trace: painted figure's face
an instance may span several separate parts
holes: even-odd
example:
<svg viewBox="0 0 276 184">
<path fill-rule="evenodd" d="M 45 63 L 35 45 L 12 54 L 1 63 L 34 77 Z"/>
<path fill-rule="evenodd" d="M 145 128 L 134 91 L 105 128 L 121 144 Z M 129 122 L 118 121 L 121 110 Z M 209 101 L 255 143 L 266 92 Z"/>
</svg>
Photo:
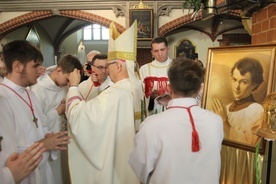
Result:
<svg viewBox="0 0 276 184">
<path fill-rule="evenodd" d="M 248 97 L 250 95 L 257 85 L 257 84 L 252 83 L 251 75 L 252 74 L 248 72 L 243 75 L 242 76 L 240 72 L 238 69 L 234 69 L 232 77 L 232 88 L 233 94 L 236 100 L 237 100 Z"/>
</svg>

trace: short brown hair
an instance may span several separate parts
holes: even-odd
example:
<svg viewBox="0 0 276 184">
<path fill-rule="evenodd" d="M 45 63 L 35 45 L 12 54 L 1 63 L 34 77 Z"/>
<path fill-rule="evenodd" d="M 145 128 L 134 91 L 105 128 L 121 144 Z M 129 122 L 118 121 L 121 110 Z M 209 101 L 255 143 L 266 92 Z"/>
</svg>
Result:
<svg viewBox="0 0 276 184">
<path fill-rule="evenodd" d="M 83 67 L 78 58 L 70 54 L 65 54 L 67 55 L 62 56 L 57 65 L 57 67 L 60 67 L 61 68 L 63 73 L 71 73 L 76 67 L 78 70 L 82 70 Z"/>
<path fill-rule="evenodd" d="M 183 96 L 183 97 L 190 96 L 198 92 L 202 83 L 204 82 L 204 75 L 205 71 L 203 67 L 201 67 L 199 63 L 192 60 L 191 59 L 183 58 L 177 57 L 179 58 L 176 58 L 172 61 L 168 71 L 168 76 L 171 87 L 174 93 Z"/>
</svg>

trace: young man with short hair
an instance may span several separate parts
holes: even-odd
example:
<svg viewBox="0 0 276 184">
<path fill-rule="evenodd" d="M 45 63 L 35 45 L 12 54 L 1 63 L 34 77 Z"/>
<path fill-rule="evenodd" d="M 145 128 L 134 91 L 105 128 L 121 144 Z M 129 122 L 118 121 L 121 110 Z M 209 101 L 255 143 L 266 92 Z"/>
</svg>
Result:
<svg viewBox="0 0 276 184">
<path fill-rule="evenodd" d="M 167 71 L 171 62 L 171 60 L 168 56 L 169 49 L 168 44 L 168 43 L 165 37 L 157 37 L 152 40 L 151 45 L 151 51 L 152 55 L 155 59 L 151 62 L 144 65 L 140 67 L 140 72 L 141 80 L 144 84 L 144 87 L 146 99 L 146 107 L 148 114 L 148 115 L 160 113 L 160 112 L 164 111 L 164 107 L 156 103 L 154 103 L 154 99 L 158 96 L 168 93 L 168 82 Z"/>
<path fill-rule="evenodd" d="M 40 74 L 40 67 L 43 60 L 42 53 L 37 48 L 27 41 L 23 40 L 16 40 L 6 44 L 3 48 L 3 57 L 7 70 L 7 74 L 0 86 L 0 96 L 4 99 L 0 103 L 10 112 L 0 111 L 0 130 L 6 130 L 8 137 L 3 137 L 2 143 L 6 142 L 5 146 L 0 153 L 0 165 L 1 169 L 5 169 L 5 163 L 8 156 L 14 152 L 20 153 L 25 151 L 30 146 L 36 142 L 42 142 L 44 146 L 45 151 L 38 167 L 34 167 L 32 172 L 21 182 L 24 183 L 32 184 L 41 183 L 52 184 L 54 183 L 50 166 L 48 160 L 49 157 L 56 159 L 56 152 L 53 150 L 66 150 L 66 146 L 69 142 L 70 138 L 65 130 L 57 133 L 52 133 L 49 131 L 44 118 L 40 103 L 35 94 L 30 90 L 27 87 L 35 84 Z M 4 177 L 11 179 L 12 175 L 7 172 Z"/>
<path fill-rule="evenodd" d="M 142 123 L 140 130 L 135 136 L 135 147 L 129 157 L 129 164 L 141 182 L 145 184 L 181 184 L 185 183 L 192 184 L 219 184 L 221 159 L 220 155 L 223 138 L 223 123 L 220 116 L 208 110 L 206 110 L 198 106 L 196 98 L 202 87 L 204 75 L 204 70 L 199 64 L 190 59 L 176 58 L 172 63 L 168 71 L 170 95 L 172 99 L 168 102 L 167 110 L 158 114 L 147 117 Z"/>
<path fill-rule="evenodd" d="M 52 66 L 47 69 L 46 70 L 45 74 L 39 77 L 35 85 L 31 86 L 31 90 L 35 93 L 38 98 L 42 108 L 43 113 L 46 118 L 46 122 L 48 126 L 50 131 L 55 133 L 63 130 L 67 130 L 67 121 L 65 115 L 65 98 L 68 91 L 69 77 L 70 73 L 75 69 L 81 70 L 82 66 L 78 58 L 72 55 L 68 54 L 61 57 L 61 58 L 56 66 Z M 56 160 L 48 159 L 53 172 L 54 178 L 56 184 L 61 183 L 66 183 L 65 180 L 69 178 L 69 174 L 68 170 L 67 163 L 63 163 L 64 159 L 60 157 L 66 157 L 66 153 L 61 153 Z M 67 178 L 62 176 L 67 175 Z"/>
</svg>

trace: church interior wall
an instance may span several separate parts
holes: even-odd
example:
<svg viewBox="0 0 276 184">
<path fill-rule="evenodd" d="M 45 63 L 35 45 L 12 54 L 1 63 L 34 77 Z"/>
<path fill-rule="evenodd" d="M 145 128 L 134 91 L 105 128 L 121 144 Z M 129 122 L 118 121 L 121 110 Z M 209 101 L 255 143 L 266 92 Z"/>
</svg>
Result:
<svg viewBox="0 0 276 184">
<path fill-rule="evenodd" d="M 211 47 L 219 46 L 219 42 L 218 41 L 212 42 L 212 41 L 207 35 L 202 33 L 198 31 L 192 30 L 186 30 L 188 31 L 184 31 L 168 36 L 167 38 L 170 44 L 170 49 L 169 53 L 171 58 L 174 58 L 176 55 L 175 47 L 179 41 L 183 39 L 187 39 L 191 41 L 195 46 L 196 48 L 195 52 L 198 53 L 199 59 L 200 60 L 203 62 L 204 66 L 206 66 L 208 48 Z"/>
<path fill-rule="evenodd" d="M 170 50 L 169 55 L 171 58 L 175 58 L 175 53 L 174 48 L 178 41 L 182 39 L 186 38 L 193 42 L 196 47 L 196 51 L 199 55 L 199 59 L 203 62 L 204 66 L 206 66 L 207 54 L 209 47 L 215 47 L 219 46 L 218 40 L 222 38 L 219 35 L 214 42 L 205 34 L 199 31 L 191 30 L 185 30 L 167 36 L 169 43 Z M 49 66 L 55 63 L 54 52 L 54 48 L 51 40 L 48 36 L 46 32 L 41 27 L 37 26 L 37 30 L 39 34 L 42 43 L 41 47 L 44 58 L 43 66 Z M 81 29 L 66 38 L 61 46 L 61 50 L 62 54 L 70 53 L 72 54 L 76 54 L 77 48 L 80 39 Z M 84 11 L 99 15 L 115 21 L 121 25 L 128 27 L 128 15 L 124 15 L 127 17 L 116 17 L 112 10 L 84 10 Z M 181 9 L 173 9 L 168 16 L 162 16 L 158 17 L 158 23 L 156 23 L 159 27 L 175 19 L 188 13 L 186 9 L 184 13 Z M 25 26 L 6 35 L 1 43 L 12 40 L 19 39 L 25 39 L 27 32 L 30 29 L 26 26 Z M 86 52 L 89 52 L 91 50 L 98 50 L 103 53 L 107 53 L 107 47 L 106 42 L 91 42 L 86 44 Z M 29 12 L 1 12 L 0 20 L 0 24 L 18 16 L 22 15 Z M 263 167 L 262 172 L 262 176 L 264 182 L 266 175 L 267 157 L 265 154 Z M 276 171 L 276 157 L 272 157 L 272 164 L 271 171 Z M 229 33 L 244 33 L 244 30 L 237 30 L 226 32 Z M 276 175 L 271 175 L 271 181 L 276 181 Z M 273 156 L 276 152 L 276 145 L 274 142 L 273 149 Z M 149 44 L 151 42 L 144 42 Z"/>
<path fill-rule="evenodd" d="M 123 25 L 127 25 L 128 22 L 125 21 L 128 19 L 128 16 L 129 18 L 128 14 L 125 14 L 125 17 L 121 16 L 116 17 L 116 16 L 112 10 L 83 10 L 83 11 L 98 15 L 109 19 L 110 20 L 114 21 L 119 24 Z"/>
<path fill-rule="evenodd" d="M 176 19 L 183 16 L 184 15 L 188 14 L 192 12 L 192 10 L 184 9 L 186 10 L 178 9 L 172 9 L 168 16 L 164 15 L 165 16 L 159 16 L 158 19 L 159 19 L 158 22 L 158 27 L 160 27 L 164 25 L 172 20 Z"/>
<path fill-rule="evenodd" d="M 19 15 L 23 15 L 29 12 L 1 12 L 0 20 L 0 24 L 5 22 L 16 17 L 21 16 Z"/>
<path fill-rule="evenodd" d="M 52 65 L 55 64 L 54 53 L 54 49 L 52 43 L 52 42 L 47 34 L 43 28 L 36 24 L 34 26 L 36 29 L 39 36 L 40 42 L 40 48 L 43 55 L 44 59 L 43 65 L 47 67 Z M 1 44 L 14 40 L 26 39 L 28 33 L 30 29 L 31 28 L 27 25 L 26 25 L 8 34 L 1 40 Z"/>
</svg>

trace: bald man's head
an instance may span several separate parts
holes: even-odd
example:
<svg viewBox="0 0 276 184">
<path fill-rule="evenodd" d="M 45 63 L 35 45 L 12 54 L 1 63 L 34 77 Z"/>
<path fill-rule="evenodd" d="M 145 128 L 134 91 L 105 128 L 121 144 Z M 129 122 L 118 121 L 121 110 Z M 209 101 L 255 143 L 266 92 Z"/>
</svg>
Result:
<svg viewBox="0 0 276 184">
<path fill-rule="evenodd" d="M 98 54 L 102 54 L 100 52 L 96 50 L 93 50 L 89 52 L 86 57 L 87 60 L 86 61 L 87 63 L 92 61 L 93 57 Z"/>
</svg>

